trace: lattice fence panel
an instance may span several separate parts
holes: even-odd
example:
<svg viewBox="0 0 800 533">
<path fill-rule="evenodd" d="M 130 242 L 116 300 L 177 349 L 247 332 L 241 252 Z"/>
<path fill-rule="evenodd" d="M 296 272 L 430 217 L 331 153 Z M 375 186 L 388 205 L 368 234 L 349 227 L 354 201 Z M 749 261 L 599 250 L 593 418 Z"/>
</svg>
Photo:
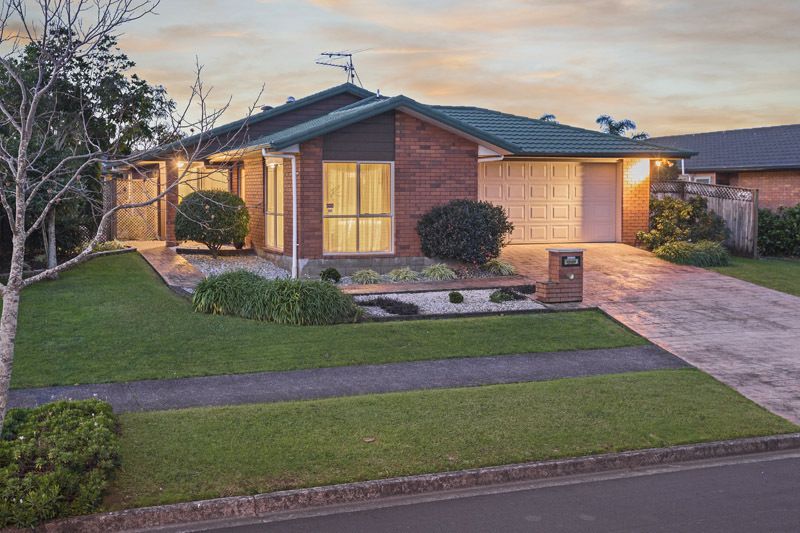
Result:
<svg viewBox="0 0 800 533">
<path fill-rule="evenodd" d="M 158 203 L 146 206 L 119 210 L 116 215 L 116 238 L 122 240 L 155 240 L 159 238 L 158 225 Z M 128 203 L 135 203 L 147 201 L 157 195 L 157 185 L 154 179 L 136 179 L 129 178 L 116 180 L 116 199 L 117 205 Z"/>
</svg>

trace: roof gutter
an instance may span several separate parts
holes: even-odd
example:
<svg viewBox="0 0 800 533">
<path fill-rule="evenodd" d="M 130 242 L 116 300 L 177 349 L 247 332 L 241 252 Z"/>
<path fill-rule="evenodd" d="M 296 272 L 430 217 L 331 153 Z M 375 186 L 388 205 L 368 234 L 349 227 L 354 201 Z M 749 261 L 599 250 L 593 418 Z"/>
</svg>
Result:
<svg viewBox="0 0 800 533">
<path fill-rule="evenodd" d="M 292 154 L 273 152 L 268 152 L 266 148 L 262 148 L 262 157 L 274 157 L 286 159 L 290 159 L 291 163 L 292 199 L 292 249 L 291 272 L 291 276 L 294 280 L 298 278 L 298 226 L 297 213 L 298 209 L 297 196 L 297 182 L 296 159 L 296 155 Z"/>
</svg>

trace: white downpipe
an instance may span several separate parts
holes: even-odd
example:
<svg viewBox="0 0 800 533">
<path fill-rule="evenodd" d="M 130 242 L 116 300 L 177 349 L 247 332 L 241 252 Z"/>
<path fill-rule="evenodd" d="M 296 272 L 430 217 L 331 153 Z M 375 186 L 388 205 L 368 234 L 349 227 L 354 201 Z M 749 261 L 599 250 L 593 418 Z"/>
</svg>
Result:
<svg viewBox="0 0 800 533">
<path fill-rule="evenodd" d="M 297 183 L 296 160 L 296 156 L 292 154 L 274 153 L 266 152 L 268 151 L 262 147 L 262 157 L 276 157 L 286 159 L 290 159 L 291 163 L 292 199 L 292 249 L 291 272 L 291 277 L 294 279 L 298 278 L 298 227 L 297 210 L 298 206 L 297 201 Z"/>
<path fill-rule="evenodd" d="M 685 175 L 685 160 L 683 159 L 681 159 L 681 174 L 684 175 Z"/>
</svg>

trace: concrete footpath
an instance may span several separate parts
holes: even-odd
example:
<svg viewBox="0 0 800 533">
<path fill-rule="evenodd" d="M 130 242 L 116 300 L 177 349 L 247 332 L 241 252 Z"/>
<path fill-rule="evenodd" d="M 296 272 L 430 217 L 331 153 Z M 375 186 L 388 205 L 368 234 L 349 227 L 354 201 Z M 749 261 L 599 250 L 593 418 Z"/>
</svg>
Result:
<svg viewBox="0 0 800 533">
<path fill-rule="evenodd" d="M 272 372 L 130 382 L 37 388 L 11 390 L 10 407 L 30 407 L 60 399 L 79 399 L 98 398 L 110 402 L 116 412 L 144 411 L 313 399 L 389 392 L 511 383 L 640 371 L 689 367 L 684 361 L 653 345 L 623 348 L 464 358 L 325 368 L 280 372 Z"/>
</svg>

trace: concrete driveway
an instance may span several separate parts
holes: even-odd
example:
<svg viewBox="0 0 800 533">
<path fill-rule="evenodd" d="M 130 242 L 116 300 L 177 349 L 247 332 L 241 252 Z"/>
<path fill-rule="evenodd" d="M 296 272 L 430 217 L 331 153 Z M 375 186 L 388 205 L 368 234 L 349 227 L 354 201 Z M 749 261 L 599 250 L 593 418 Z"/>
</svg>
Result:
<svg viewBox="0 0 800 533">
<path fill-rule="evenodd" d="M 775 413 L 800 424 L 800 298 L 702 269 L 675 265 L 658 259 L 649 253 L 623 244 L 581 244 L 585 250 L 585 303 L 598 306 L 616 319 L 653 342 L 736 389 L 744 395 Z M 543 279 L 546 267 L 546 245 L 516 245 L 507 247 L 502 256 L 517 266 L 521 273 L 536 279 Z"/>
</svg>

